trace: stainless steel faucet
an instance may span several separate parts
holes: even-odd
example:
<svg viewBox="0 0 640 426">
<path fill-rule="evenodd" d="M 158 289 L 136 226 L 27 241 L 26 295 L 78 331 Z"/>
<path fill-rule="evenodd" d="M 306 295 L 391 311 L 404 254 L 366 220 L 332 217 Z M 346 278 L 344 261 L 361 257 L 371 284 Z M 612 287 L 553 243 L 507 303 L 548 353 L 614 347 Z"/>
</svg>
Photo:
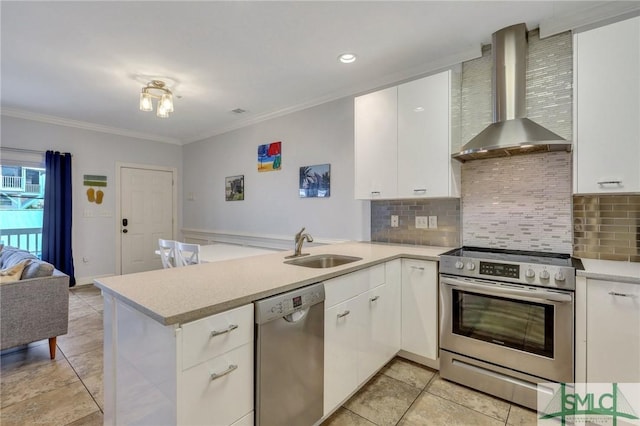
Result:
<svg viewBox="0 0 640 426">
<path fill-rule="evenodd" d="M 295 248 L 294 255 L 291 257 L 297 257 L 301 256 L 308 255 L 308 253 L 303 254 L 301 253 L 303 244 L 306 238 L 307 243 L 308 242 L 313 242 L 313 237 L 307 233 L 303 233 L 305 229 L 304 226 L 295 236 Z"/>
</svg>

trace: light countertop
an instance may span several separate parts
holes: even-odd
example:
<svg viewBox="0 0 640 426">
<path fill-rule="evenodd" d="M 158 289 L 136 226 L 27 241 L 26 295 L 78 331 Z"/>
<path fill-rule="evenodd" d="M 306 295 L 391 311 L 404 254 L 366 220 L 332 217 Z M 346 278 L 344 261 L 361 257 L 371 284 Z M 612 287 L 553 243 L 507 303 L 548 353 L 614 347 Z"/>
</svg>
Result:
<svg viewBox="0 0 640 426">
<path fill-rule="evenodd" d="M 292 255 L 291 251 L 273 253 L 177 268 L 159 270 L 97 279 L 94 284 L 104 291 L 165 325 L 185 323 L 234 308 L 263 298 L 348 273 L 377 264 L 402 257 L 427 260 L 438 260 L 440 254 L 453 248 L 446 247 L 412 246 L 360 242 L 345 243 L 304 248 L 302 253 L 319 254 L 327 253 L 361 257 L 360 261 L 325 269 L 317 269 L 284 264 L 285 256 Z"/>
<path fill-rule="evenodd" d="M 583 276 L 588 278 L 640 284 L 640 263 L 636 262 L 629 262 L 591 259 L 581 258 L 585 270 L 579 270 L 576 272 L 577 276 Z"/>
</svg>

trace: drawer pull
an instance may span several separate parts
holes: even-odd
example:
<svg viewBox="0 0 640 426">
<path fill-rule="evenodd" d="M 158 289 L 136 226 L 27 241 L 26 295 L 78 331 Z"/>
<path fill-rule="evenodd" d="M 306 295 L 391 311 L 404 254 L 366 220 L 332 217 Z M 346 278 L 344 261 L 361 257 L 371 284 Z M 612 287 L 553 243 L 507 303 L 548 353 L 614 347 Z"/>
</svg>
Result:
<svg viewBox="0 0 640 426">
<path fill-rule="evenodd" d="M 420 188 L 418 189 L 414 189 L 413 192 L 416 193 L 426 193 L 427 189 L 425 188 Z"/>
<path fill-rule="evenodd" d="M 220 335 L 228 333 L 238 328 L 238 325 L 232 324 L 230 325 L 229 325 L 227 329 L 223 330 L 215 330 L 211 331 L 210 336 L 210 338 Z"/>
<path fill-rule="evenodd" d="M 375 296 L 371 298 L 370 297 L 370 302 L 374 302 L 378 300 L 379 298 L 379 296 L 377 295 Z"/>
<path fill-rule="evenodd" d="M 350 314 L 350 311 L 348 310 L 344 311 L 343 313 L 337 314 L 337 318 L 341 318 L 346 316 Z"/>
<path fill-rule="evenodd" d="M 412 266 L 411 265 L 411 269 L 420 270 L 420 271 L 424 271 L 425 268 L 424 267 Z"/>
<path fill-rule="evenodd" d="M 220 378 L 229 374 L 238 368 L 238 367 L 239 366 L 231 364 L 227 369 L 222 372 L 218 373 L 211 373 L 210 376 L 210 380 L 212 381 Z"/>
<path fill-rule="evenodd" d="M 600 181 L 596 183 L 599 185 L 603 185 L 612 184 L 621 185 L 622 183 L 622 181 L 620 180 L 613 180 L 609 181 Z"/>
<path fill-rule="evenodd" d="M 371 191 L 371 194 L 374 195 L 379 195 L 382 193 L 379 191 Z"/>
<path fill-rule="evenodd" d="M 635 298 L 636 296 L 637 295 L 630 294 L 620 293 L 612 291 L 611 291 L 607 294 L 614 296 L 626 297 Z"/>
</svg>

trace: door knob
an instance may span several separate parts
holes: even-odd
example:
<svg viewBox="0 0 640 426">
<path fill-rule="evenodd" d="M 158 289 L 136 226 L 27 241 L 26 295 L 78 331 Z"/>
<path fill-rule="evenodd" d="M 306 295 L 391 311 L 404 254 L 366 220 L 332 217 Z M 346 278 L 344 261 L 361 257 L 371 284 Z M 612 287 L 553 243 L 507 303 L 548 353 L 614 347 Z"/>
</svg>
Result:
<svg viewBox="0 0 640 426">
<path fill-rule="evenodd" d="M 123 233 L 128 233 L 128 230 L 127 229 L 123 229 L 122 232 Z"/>
<path fill-rule="evenodd" d="M 124 218 L 122 220 L 122 225 L 126 227 L 128 224 L 128 219 Z"/>
</svg>

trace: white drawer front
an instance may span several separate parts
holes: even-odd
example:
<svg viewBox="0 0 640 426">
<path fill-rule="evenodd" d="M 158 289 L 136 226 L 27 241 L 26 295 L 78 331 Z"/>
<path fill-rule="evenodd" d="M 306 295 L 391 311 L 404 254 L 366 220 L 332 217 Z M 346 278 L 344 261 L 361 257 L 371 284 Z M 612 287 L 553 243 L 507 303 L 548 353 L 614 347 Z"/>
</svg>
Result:
<svg viewBox="0 0 640 426">
<path fill-rule="evenodd" d="M 241 345 L 253 341 L 254 334 L 253 303 L 244 306 L 192 322 L 183 325 L 183 351 L 182 369 L 187 369 L 201 362 L 215 357 Z M 212 333 L 221 333 L 212 337 Z"/>
<path fill-rule="evenodd" d="M 328 308 L 356 296 L 385 282 L 385 265 L 381 264 L 369 268 L 351 273 L 325 281 L 324 283 L 325 289 L 325 308 Z"/>
<path fill-rule="evenodd" d="M 230 425 L 242 418 L 252 411 L 254 406 L 253 391 L 254 378 L 253 351 L 253 343 L 248 343 L 229 352 L 184 371 L 181 376 L 179 424 L 190 425 Z M 212 379 L 211 374 L 220 374 L 218 378 Z"/>
</svg>

